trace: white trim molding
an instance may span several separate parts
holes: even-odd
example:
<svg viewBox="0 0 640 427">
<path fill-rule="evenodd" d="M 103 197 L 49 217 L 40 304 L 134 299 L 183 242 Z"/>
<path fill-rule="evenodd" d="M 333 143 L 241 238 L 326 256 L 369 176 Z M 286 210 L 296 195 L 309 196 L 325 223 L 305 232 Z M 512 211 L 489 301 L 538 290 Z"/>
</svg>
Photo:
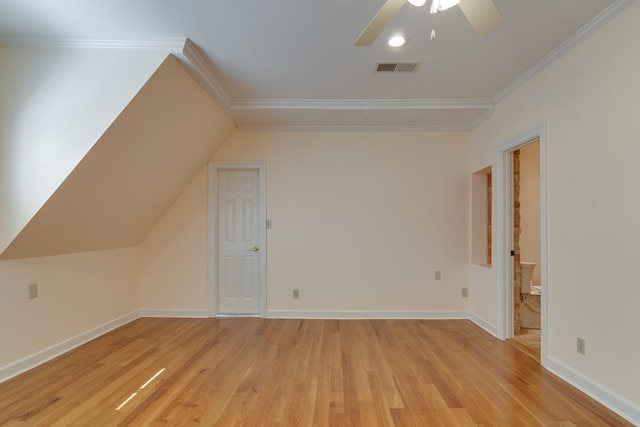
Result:
<svg viewBox="0 0 640 427">
<path fill-rule="evenodd" d="M 117 318 L 75 336 L 67 339 L 7 365 L 0 367 L 0 383 L 10 379 L 53 359 L 67 352 L 111 331 L 135 320 L 140 317 L 138 310 L 133 312 Z"/>
<path fill-rule="evenodd" d="M 616 0 L 609 6 L 561 44 L 497 94 L 493 99 L 497 103 L 549 65 L 562 56 L 572 48 L 580 43 L 590 35 L 637 0 Z"/>
<path fill-rule="evenodd" d="M 640 426 L 640 407 L 620 396 L 598 383 L 582 375 L 556 359 L 548 357 L 546 369 L 552 373 L 570 384 L 591 397 L 629 421 L 633 424 Z"/>
<path fill-rule="evenodd" d="M 511 153 L 515 150 L 539 138 L 540 148 L 540 257 L 541 303 L 541 364 L 546 367 L 546 363 L 548 352 L 548 302 L 551 291 L 548 281 L 548 202 L 547 171 L 548 167 L 547 148 L 547 126 L 545 122 L 524 132 L 518 134 L 509 141 L 499 146 L 497 150 L 497 202 L 496 206 L 497 216 L 497 244 L 496 253 L 498 281 L 498 314 L 497 337 L 502 340 L 513 337 L 513 298 L 512 279 L 513 271 L 510 252 L 512 243 L 511 230 L 512 226 L 511 195 L 512 178 Z"/>
<path fill-rule="evenodd" d="M 358 125 L 356 126 L 328 125 L 243 125 L 238 127 L 243 130 L 275 131 L 294 132 L 424 132 L 428 131 L 433 132 L 465 132 L 471 130 L 468 126 L 446 126 L 426 125 L 422 126 L 404 125 L 399 126 L 389 125 Z"/>
<path fill-rule="evenodd" d="M 266 317 L 270 319 L 319 319 L 342 320 L 364 320 L 387 319 L 407 320 L 458 319 L 464 320 L 469 319 L 469 313 L 462 311 L 352 311 L 330 310 L 267 310 Z"/>
<path fill-rule="evenodd" d="M 205 318 L 209 317 L 207 309 L 140 309 L 140 317 L 159 318 Z"/>
<path fill-rule="evenodd" d="M 163 50 L 169 53 L 182 53 L 185 48 L 186 41 L 189 39 L 181 38 L 175 38 L 144 40 L 104 39 L 46 38 L 4 38 L 0 39 L 0 47 L 34 48 L 39 49 L 112 49 L 159 50 Z"/>
<path fill-rule="evenodd" d="M 189 64 L 197 74 L 197 79 L 202 86 L 216 99 L 223 105 L 220 106 L 228 108 L 233 102 L 231 97 L 224 87 L 215 70 L 214 66 L 205 54 L 188 38 L 184 42 L 183 50 L 180 52 L 185 58 Z"/>
<path fill-rule="evenodd" d="M 494 110 L 495 102 L 491 99 L 398 99 L 394 100 L 378 99 L 256 99 L 246 99 L 244 100 L 235 100 L 229 105 L 233 109 L 285 109 L 308 110 L 410 110 L 414 109 L 439 110 L 469 109 Z"/>
<path fill-rule="evenodd" d="M 471 321 L 475 324 L 480 327 L 493 336 L 497 338 L 497 329 L 495 325 L 489 322 L 473 313 L 468 313 L 468 317 L 470 321 Z"/>
<path fill-rule="evenodd" d="M 493 336 L 497 336 L 496 326 L 476 315 L 466 311 L 389 311 L 385 310 L 375 311 L 321 310 L 267 310 L 265 317 L 269 319 L 292 319 L 343 320 L 374 320 L 378 319 L 409 320 L 469 320 Z"/>
</svg>

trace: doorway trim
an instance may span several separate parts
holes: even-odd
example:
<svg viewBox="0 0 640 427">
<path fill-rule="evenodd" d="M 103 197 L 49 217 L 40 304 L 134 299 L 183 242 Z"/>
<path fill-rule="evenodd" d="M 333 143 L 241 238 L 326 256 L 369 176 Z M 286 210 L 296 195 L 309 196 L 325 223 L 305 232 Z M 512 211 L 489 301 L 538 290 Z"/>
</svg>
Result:
<svg viewBox="0 0 640 427">
<path fill-rule="evenodd" d="M 539 138 L 540 148 L 540 252 L 541 318 L 541 350 L 540 361 L 542 366 L 547 366 L 548 344 L 548 303 L 550 296 L 550 289 L 548 281 L 548 199 L 547 176 L 548 167 L 547 160 L 547 123 L 543 122 L 529 130 L 518 134 L 509 141 L 502 144 L 498 147 L 497 174 L 497 247 L 496 255 L 498 280 L 498 321 L 497 330 L 498 338 L 504 340 L 513 337 L 514 324 L 513 319 L 513 264 L 511 260 L 513 219 L 512 204 L 513 195 L 512 188 L 512 152 Z"/>
<path fill-rule="evenodd" d="M 258 162 L 209 161 L 208 166 L 208 256 L 207 261 L 208 313 L 209 317 L 216 317 L 219 312 L 219 274 L 218 258 L 219 244 L 218 228 L 219 220 L 218 204 L 219 192 L 219 171 L 257 171 L 259 183 L 258 208 L 259 234 L 261 250 L 259 252 L 259 317 L 265 317 L 266 309 L 266 194 L 265 172 L 266 168 L 265 162 Z"/>
</svg>

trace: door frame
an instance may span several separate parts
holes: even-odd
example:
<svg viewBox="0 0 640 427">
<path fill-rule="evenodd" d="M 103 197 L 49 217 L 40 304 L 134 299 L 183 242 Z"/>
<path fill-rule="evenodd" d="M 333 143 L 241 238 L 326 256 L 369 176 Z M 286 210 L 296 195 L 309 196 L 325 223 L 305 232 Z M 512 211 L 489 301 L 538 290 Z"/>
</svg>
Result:
<svg viewBox="0 0 640 427">
<path fill-rule="evenodd" d="M 259 317 L 265 317 L 266 311 L 266 190 L 265 180 L 266 170 L 265 162 L 258 161 L 254 162 L 210 161 L 208 165 L 208 256 L 207 260 L 208 313 L 209 317 L 216 317 L 219 312 L 219 262 L 218 258 L 219 248 L 219 214 L 218 210 L 219 188 L 219 171 L 258 171 L 258 202 L 259 240 L 260 238 L 258 291 L 259 301 Z"/>
<path fill-rule="evenodd" d="M 497 330 L 498 338 L 505 340 L 514 336 L 513 310 L 514 298 L 513 275 L 513 265 L 510 253 L 513 239 L 513 196 L 512 185 L 513 181 L 512 152 L 538 139 L 540 144 L 540 240 L 541 320 L 541 365 L 546 367 L 548 354 L 548 329 L 549 325 L 548 310 L 548 302 L 551 296 L 551 291 L 548 280 L 548 199 L 547 176 L 548 167 L 547 156 L 547 124 L 545 122 L 519 134 L 509 141 L 498 146 L 497 177 L 497 249 L 496 253 L 498 280 L 498 321 Z"/>
</svg>

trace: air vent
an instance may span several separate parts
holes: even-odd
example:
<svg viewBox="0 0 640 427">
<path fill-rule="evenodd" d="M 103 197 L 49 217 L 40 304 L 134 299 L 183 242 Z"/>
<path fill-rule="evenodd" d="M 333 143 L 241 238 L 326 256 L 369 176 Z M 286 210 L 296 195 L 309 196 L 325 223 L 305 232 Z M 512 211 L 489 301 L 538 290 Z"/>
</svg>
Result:
<svg viewBox="0 0 640 427">
<path fill-rule="evenodd" d="M 416 62 L 404 62 L 400 63 L 377 63 L 376 65 L 375 72 L 416 72 L 419 67 L 420 63 Z"/>
</svg>

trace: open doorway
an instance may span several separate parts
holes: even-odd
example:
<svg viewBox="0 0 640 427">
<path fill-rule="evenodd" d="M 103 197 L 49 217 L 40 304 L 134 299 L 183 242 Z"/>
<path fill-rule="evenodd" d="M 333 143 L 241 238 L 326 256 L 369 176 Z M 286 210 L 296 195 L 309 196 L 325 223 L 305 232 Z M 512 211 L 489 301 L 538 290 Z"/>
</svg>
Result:
<svg viewBox="0 0 640 427">
<path fill-rule="evenodd" d="M 513 335 L 514 345 L 536 359 L 540 361 L 541 343 L 541 315 L 540 252 L 540 142 L 537 138 L 511 152 L 512 162 L 511 174 L 512 190 L 512 225 L 513 275 L 512 279 L 513 287 Z"/>
<path fill-rule="evenodd" d="M 549 296 L 547 280 L 547 244 L 546 137 L 546 127 L 541 125 L 500 146 L 498 150 L 497 191 L 497 242 L 496 259 L 498 266 L 499 303 L 498 332 L 500 338 L 509 340 L 546 366 L 548 324 L 547 319 L 547 305 Z"/>
</svg>

